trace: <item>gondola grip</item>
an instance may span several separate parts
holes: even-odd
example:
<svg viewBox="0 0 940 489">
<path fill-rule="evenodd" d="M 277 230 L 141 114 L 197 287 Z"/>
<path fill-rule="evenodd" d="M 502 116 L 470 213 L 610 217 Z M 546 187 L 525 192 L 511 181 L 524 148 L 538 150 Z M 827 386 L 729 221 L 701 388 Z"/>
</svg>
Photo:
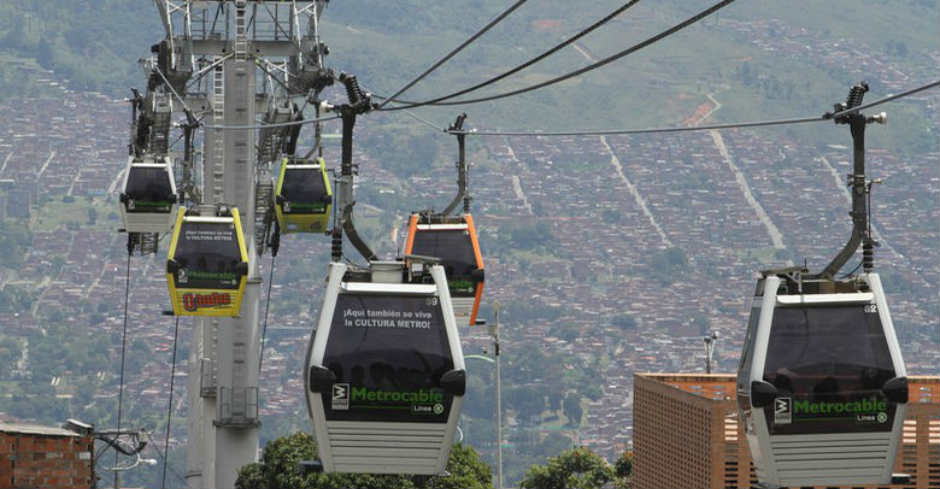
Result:
<svg viewBox="0 0 940 489">
<path fill-rule="evenodd" d="M 771 404 L 772 404 L 778 393 L 777 389 L 771 384 L 765 381 L 759 380 L 751 382 L 751 403 L 754 408 L 762 408 Z"/>
</svg>

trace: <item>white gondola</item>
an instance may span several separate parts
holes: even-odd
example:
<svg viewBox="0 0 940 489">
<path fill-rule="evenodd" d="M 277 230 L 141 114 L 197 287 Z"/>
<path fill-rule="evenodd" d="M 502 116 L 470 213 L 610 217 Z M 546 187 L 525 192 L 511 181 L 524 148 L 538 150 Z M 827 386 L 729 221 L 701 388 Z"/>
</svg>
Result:
<svg viewBox="0 0 940 489">
<path fill-rule="evenodd" d="M 753 303 L 738 373 L 737 390 L 739 408 L 758 478 L 764 484 L 793 487 L 889 484 L 905 417 L 908 393 L 905 367 L 881 283 L 877 273 L 864 273 L 847 282 L 795 280 L 792 273 L 767 272 L 759 282 Z"/>
<path fill-rule="evenodd" d="M 444 471 L 454 439 L 466 382 L 463 357 L 444 270 L 437 264 L 415 275 L 415 269 L 425 268 L 424 264 L 413 264 L 410 271 L 400 262 L 372 262 L 370 274 L 352 273 L 344 263 L 330 264 L 328 284 L 316 331 L 308 349 L 305 374 L 307 401 L 324 470 L 330 472 L 438 474 Z"/>
<path fill-rule="evenodd" d="M 122 217 L 125 231 L 131 233 L 161 233 L 170 232 L 176 217 L 177 199 L 176 186 L 169 156 L 156 158 L 146 155 L 142 157 L 130 156 L 125 172 L 120 197 Z"/>
</svg>

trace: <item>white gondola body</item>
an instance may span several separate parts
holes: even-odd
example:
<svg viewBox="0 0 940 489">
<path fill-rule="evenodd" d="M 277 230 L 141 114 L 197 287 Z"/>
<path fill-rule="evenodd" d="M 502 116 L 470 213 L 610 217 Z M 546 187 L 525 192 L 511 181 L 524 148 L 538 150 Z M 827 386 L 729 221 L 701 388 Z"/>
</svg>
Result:
<svg viewBox="0 0 940 489">
<path fill-rule="evenodd" d="M 774 434 L 783 424 L 791 425 L 794 421 L 796 397 L 776 397 L 768 408 L 752 407 L 752 382 L 764 380 L 771 331 L 775 309 L 787 307 L 814 307 L 858 305 L 868 314 L 877 311 L 895 377 L 906 377 L 906 370 L 878 274 L 870 273 L 860 276 L 869 286 L 870 292 L 794 295 L 778 295 L 781 278 L 774 276 L 766 277 L 762 295 L 754 298 L 738 376 L 737 388 L 740 414 L 758 478 L 764 484 L 793 487 L 889 484 L 906 413 L 906 403 L 889 403 L 893 408 L 893 421 L 881 422 L 881 416 L 857 414 L 855 420 L 871 418 L 872 429 L 813 429 L 811 434 Z M 852 405 L 845 410 L 861 408 Z"/>
<path fill-rule="evenodd" d="M 120 207 L 125 231 L 131 233 L 165 233 L 170 231 L 176 218 L 178 204 L 175 200 L 176 192 L 175 181 L 169 157 L 155 158 L 137 158 L 130 156 L 125 170 L 121 188 L 123 198 Z M 135 180 L 143 171 L 152 176 L 156 175 L 161 180 L 151 182 L 160 189 L 158 194 L 168 194 L 174 196 L 173 202 L 167 206 L 162 206 L 148 210 L 139 206 L 133 197 L 134 189 Z"/>
<path fill-rule="evenodd" d="M 360 282 L 343 282 L 347 266 L 341 263 L 331 263 L 323 307 L 320 313 L 317 327 L 308 350 L 305 372 L 305 388 L 308 408 L 314 427 L 314 433 L 325 472 L 433 474 L 441 474 L 446 466 L 462 406 L 462 395 L 453 395 L 446 422 L 420 422 L 344 421 L 328 419 L 322 395 L 311 391 L 309 378 L 310 366 L 322 366 L 329 347 L 328 342 L 338 298 L 342 294 L 369 295 L 438 298 L 454 370 L 464 370 L 464 361 L 444 270 L 439 266 L 433 266 L 430 273 L 434 283 L 426 284 Z"/>
</svg>

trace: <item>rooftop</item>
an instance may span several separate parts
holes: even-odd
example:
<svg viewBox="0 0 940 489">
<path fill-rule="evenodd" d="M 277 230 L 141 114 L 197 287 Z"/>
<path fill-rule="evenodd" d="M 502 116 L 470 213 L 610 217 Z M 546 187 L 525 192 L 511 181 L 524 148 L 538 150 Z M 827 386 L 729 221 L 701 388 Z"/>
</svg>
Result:
<svg viewBox="0 0 940 489">
<path fill-rule="evenodd" d="M 710 399 L 719 400 L 736 400 L 736 374 L 726 373 L 705 374 L 701 373 L 643 373 L 638 375 L 658 381 L 689 393 Z M 908 377 L 909 385 L 909 403 L 940 403 L 940 376 L 930 376 L 917 375 Z"/>
<path fill-rule="evenodd" d="M 0 423 L 0 433 L 7 433 L 28 434 L 50 436 L 57 436 L 78 437 L 80 435 L 72 431 L 62 428 L 20 423 Z"/>
</svg>

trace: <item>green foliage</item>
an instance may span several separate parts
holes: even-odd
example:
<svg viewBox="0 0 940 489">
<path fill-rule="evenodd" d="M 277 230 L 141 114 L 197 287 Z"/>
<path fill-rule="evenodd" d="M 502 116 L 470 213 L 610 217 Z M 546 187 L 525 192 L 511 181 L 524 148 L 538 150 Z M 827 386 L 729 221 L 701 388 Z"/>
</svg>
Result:
<svg viewBox="0 0 940 489">
<path fill-rule="evenodd" d="M 632 475 L 632 472 L 634 457 L 633 451 L 624 451 L 614 464 L 615 475 L 620 478 L 628 477 Z"/>
<path fill-rule="evenodd" d="M 466 489 L 484 489 L 490 487 L 492 475 L 489 466 L 481 461 L 476 451 L 471 447 L 457 444 L 452 447 L 446 470 L 449 474 L 441 476 L 425 477 L 401 475 L 352 474 L 346 473 L 300 473 L 300 461 L 317 459 L 317 449 L 313 437 L 306 433 L 298 432 L 274 440 L 266 445 L 260 462 L 247 465 L 240 469 L 236 483 L 236 489 Z"/>
<path fill-rule="evenodd" d="M 508 389 L 504 394 L 507 405 L 512 407 L 516 412 L 521 421 L 531 424 L 537 423 L 542 413 L 546 408 L 546 402 L 542 388 L 531 385 Z"/>
<path fill-rule="evenodd" d="M 688 269 L 688 258 L 685 252 L 681 248 L 675 247 L 659 251 L 652 253 L 649 264 L 659 280 L 664 286 L 672 283 L 678 279 L 680 274 Z"/>
<path fill-rule="evenodd" d="M 601 457 L 586 447 L 581 447 L 568 450 L 555 457 L 549 458 L 547 465 L 535 465 L 530 467 L 519 486 L 524 489 L 599 489 L 614 479 L 614 472 L 611 466 Z"/>
<path fill-rule="evenodd" d="M 519 249 L 531 249 L 545 246 L 553 240 L 553 235 L 551 227 L 547 222 L 541 221 L 527 222 L 509 226 L 510 239 L 513 245 Z"/>
<path fill-rule="evenodd" d="M 636 329 L 637 323 L 635 319 L 629 314 L 624 313 L 614 317 L 612 320 L 612 324 L 617 327 L 623 330 L 627 330 L 631 331 Z"/>
<path fill-rule="evenodd" d="M 28 311 L 32 306 L 38 295 L 36 291 L 22 287 L 13 285 L 8 285 L 0 291 L 0 312 L 5 312 L 10 313 Z"/>
<path fill-rule="evenodd" d="M 12 268 L 16 268 L 22 265 L 29 248 L 32 244 L 32 235 L 26 225 L 21 222 L 6 220 L 0 222 L 0 267 Z"/>
<path fill-rule="evenodd" d="M 468 445 L 456 444 L 452 448 L 446 468 L 447 475 L 430 477 L 424 484 L 417 486 L 421 489 L 486 489 L 492 487 L 492 472 L 489 466 L 481 461 L 478 452 Z"/>
<path fill-rule="evenodd" d="M 580 426 L 581 421 L 583 414 L 583 409 L 580 404 L 581 398 L 576 394 L 570 391 L 565 397 L 563 403 L 563 407 L 565 415 L 568 420 L 569 426 L 576 427 Z"/>
<path fill-rule="evenodd" d="M 634 457 L 633 451 L 628 451 L 623 452 L 619 458 L 614 462 L 614 470 L 616 478 L 614 482 L 614 489 L 631 489 L 632 485 L 632 472 Z"/>
</svg>

